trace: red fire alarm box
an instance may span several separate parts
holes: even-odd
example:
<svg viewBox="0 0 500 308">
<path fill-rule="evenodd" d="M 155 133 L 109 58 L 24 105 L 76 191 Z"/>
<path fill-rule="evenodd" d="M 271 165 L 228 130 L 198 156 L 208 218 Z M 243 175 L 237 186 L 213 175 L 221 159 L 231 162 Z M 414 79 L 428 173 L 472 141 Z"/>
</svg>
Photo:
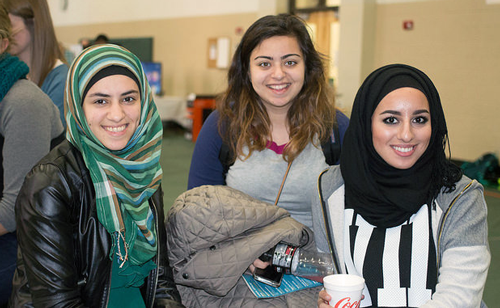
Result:
<svg viewBox="0 0 500 308">
<path fill-rule="evenodd" d="M 407 20 L 403 21 L 403 29 L 406 30 L 413 30 L 414 26 L 414 24 L 413 20 Z"/>
</svg>

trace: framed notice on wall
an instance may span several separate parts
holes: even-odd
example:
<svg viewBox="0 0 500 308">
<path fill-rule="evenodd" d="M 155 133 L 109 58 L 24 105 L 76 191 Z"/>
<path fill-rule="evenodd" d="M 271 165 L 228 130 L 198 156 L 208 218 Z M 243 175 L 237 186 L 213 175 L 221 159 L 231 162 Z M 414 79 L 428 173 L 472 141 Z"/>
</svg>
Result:
<svg viewBox="0 0 500 308">
<path fill-rule="evenodd" d="M 230 39 L 226 37 L 221 37 L 217 38 L 208 38 L 208 45 L 207 66 L 210 68 L 214 68 L 225 69 L 229 67 L 230 55 Z"/>
</svg>

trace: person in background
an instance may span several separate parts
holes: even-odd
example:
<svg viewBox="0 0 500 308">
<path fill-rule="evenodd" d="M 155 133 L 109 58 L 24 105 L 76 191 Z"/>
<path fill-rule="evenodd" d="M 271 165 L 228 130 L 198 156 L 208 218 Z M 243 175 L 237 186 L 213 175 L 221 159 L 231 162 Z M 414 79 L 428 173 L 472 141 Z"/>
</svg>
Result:
<svg viewBox="0 0 500 308">
<path fill-rule="evenodd" d="M 316 244 L 320 250 L 331 252 L 336 261 L 338 272 L 362 276 L 365 280 L 364 298 L 360 307 L 480 307 L 491 256 L 488 248 L 487 209 L 481 184 L 462 175 L 461 169 L 446 158 L 445 148 L 448 140 L 447 126 L 438 91 L 427 75 L 414 67 L 402 64 L 391 64 L 378 69 L 368 76 L 358 91 L 354 102 L 349 126 L 345 135 L 340 167 L 335 166 L 324 172 L 318 180 L 318 192 L 313 203 L 313 222 Z M 329 295 L 324 291 L 320 291 L 317 307 L 328 307 Z"/>
<path fill-rule="evenodd" d="M 109 38 L 104 34 L 99 34 L 95 39 L 93 43 L 93 45 L 104 44 L 110 43 L 109 42 Z"/>
<path fill-rule="evenodd" d="M 335 124 L 339 129 L 341 139 L 332 141 L 340 144 L 348 124 L 348 118 L 335 108 L 333 92 L 326 79 L 323 58 L 315 49 L 305 23 L 298 17 L 286 14 L 262 17 L 249 27 L 235 51 L 228 74 L 228 88 L 217 102 L 216 110 L 210 114 L 198 135 L 189 172 L 188 189 L 204 185 L 228 185 L 262 201 L 277 205 L 289 211 L 292 217 L 312 229 L 310 200 L 315 192 L 315 181 L 319 173 L 328 166 L 321 145 L 330 139 Z M 229 165 L 228 170 L 219 157 L 224 146 L 229 147 Z"/>
<path fill-rule="evenodd" d="M 161 185 L 162 171 L 159 160 L 161 152 L 162 124 L 147 80 L 139 59 L 127 50 L 115 45 L 96 45 L 85 50 L 73 61 L 68 78 L 65 105 L 68 124 L 66 139 L 37 164 L 27 176 L 16 203 L 16 222 L 30 221 L 18 227 L 19 255 L 10 305 L 14 307 L 55 307 L 59 306 L 112 307 L 180 307 L 180 298 L 173 282 L 171 269 L 168 264 Z"/>
<path fill-rule="evenodd" d="M 60 111 L 60 117 L 64 126 L 66 126 L 63 104 L 64 98 L 64 89 L 68 68 L 64 55 L 57 40 L 54 29 L 48 4 L 46 0 L 0 0 L 7 9 L 12 23 L 13 33 L 13 42 L 10 50 L 11 54 L 17 56 L 29 66 L 30 70 L 28 78 L 36 84 L 49 96 Z"/>
<path fill-rule="evenodd" d="M 15 201 L 26 174 L 41 158 L 49 152 L 52 143 L 64 138 L 62 125 L 59 118 L 58 110 L 48 97 L 33 83 L 25 79 L 29 69 L 26 64 L 7 52 L 12 38 L 11 33 L 11 26 L 8 14 L 4 7 L 0 4 L 0 154 L 0 253 L 0 307 L 4 307 L 11 293 L 12 279 L 16 265 L 17 246 L 16 233 L 16 224 L 14 211 Z"/>
<path fill-rule="evenodd" d="M 87 48 L 91 46 L 91 42 L 90 39 L 86 38 L 81 38 L 79 41 L 80 45 L 82 46 L 82 50 Z"/>
</svg>

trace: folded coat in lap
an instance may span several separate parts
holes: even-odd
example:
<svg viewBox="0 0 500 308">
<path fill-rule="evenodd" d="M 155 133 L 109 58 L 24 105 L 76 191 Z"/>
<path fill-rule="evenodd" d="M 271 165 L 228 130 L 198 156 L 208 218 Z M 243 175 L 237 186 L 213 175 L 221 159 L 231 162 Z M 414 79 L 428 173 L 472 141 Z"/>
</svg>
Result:
<svg viewBox="0 0 500 308">
<path fill-rule="evenodd" d="M 241 277 L 248 267 L 263 253 L 281 241 L 297 246 L 315 249 L 311 230 L 290 217 L 287 211 L 278 207 L 255 199 L 241 192 L 226 186 L 210 186 L 206 185 L 189 190 L 178 197 L 168 214 L 166 225 L 168 237 L 169 257 L 175 279 L 184 304 L 188 307 L 260 307 L 308 307 L 316 304 L 318 288 L 298 292 L 277 298 L 261 300 L 252 295 Z M 297 298 L 303 298 L 298 303 Z"/>
</svg>

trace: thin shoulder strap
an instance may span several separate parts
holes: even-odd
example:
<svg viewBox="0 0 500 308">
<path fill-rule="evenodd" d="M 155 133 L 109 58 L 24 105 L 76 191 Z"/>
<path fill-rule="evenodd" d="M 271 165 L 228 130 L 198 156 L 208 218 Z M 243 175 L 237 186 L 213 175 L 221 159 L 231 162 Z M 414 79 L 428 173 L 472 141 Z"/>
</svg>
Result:
<svg viewBox="0 0 500 308">
<path fill-rule="evenodd" d="M 289 164 L 288 165 L 284 176 L 278 192 L 277 198 L 276 199 L 274 205 L 277 205 L 282 191 L 288 174 L 292 163 L 291 161 L 287 163 Z"/>
</svg>

